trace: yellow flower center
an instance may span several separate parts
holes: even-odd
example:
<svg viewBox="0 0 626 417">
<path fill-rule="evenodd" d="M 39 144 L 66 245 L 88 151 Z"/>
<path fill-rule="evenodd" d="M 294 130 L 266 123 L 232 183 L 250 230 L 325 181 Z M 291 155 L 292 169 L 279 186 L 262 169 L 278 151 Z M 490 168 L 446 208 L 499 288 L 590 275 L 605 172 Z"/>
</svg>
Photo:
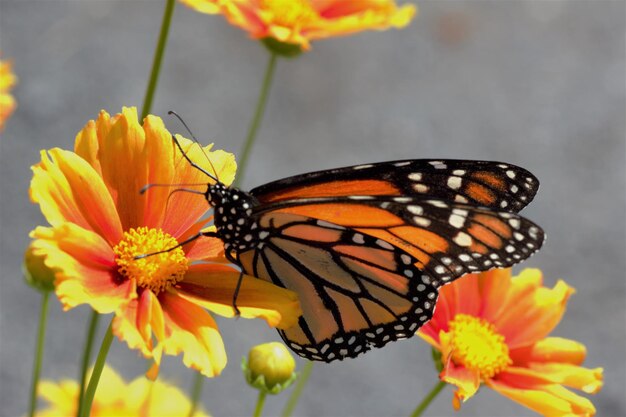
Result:
<svg viewBox="0 0 626 417">
<path fill-rule="evenodd" d="M 173 237 L 159 229 L 152 229 L 146 227 L 134 228 L 124 233 L 124 237 L 114 248 L 118 270 L 123 276 L 129 279 L 135 279 L 139 287 L 147 288 L 157 294 L 173 285 L 183 278 L 188 268 L 188 261 L 183 250 L 179 247 L 171 250 L 167 250 L 178 245 L 178 241 Z M 150 254 L 166 250 L 169 251 L 136 259 L 137 256 Z"/>
<path fill-rule="evenodd" d="M 503 335 L 497 332 L 494 325 L 481 318 L 463 314 L 457 314 L 449 324 L 449 332 L 451 336 L 452 352 L 452 360 L 456 363 L 470 369 L 479 371 L 482 379 L 490 378 L 506 368 L 512 361 L 509 356 L 509 350 Z"/>
<path fill-rule="evenodd" d="M 273 16 L 272 21 L 276 24 L 285 27 L 303 26 L 305 24 L 318 18 L 319 16 L 316 10 L 311 5 L 309 0 L 261 0 L 261 9 L 269 11 Z"/>
</svg>

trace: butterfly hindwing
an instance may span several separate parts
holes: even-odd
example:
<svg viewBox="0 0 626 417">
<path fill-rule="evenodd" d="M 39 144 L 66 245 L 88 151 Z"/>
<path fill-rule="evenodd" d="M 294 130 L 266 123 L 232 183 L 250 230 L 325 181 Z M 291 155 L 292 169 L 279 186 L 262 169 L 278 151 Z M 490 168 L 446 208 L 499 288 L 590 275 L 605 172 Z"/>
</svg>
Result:
<svg viewBox="0 0 626 417">
<path fill-rule="evenodd" d="M 426 160 L 420 159 L 385 162 L 347 167 L 308 173 L 275 181 L 253 189 L 251 193 L 264 204 L 294 199 L 321 197 L 344 197 L 353 195 L 404 196 L 426 196 L 436 199 L 464 204 L 476 205 L 514 212 L 519 211 L 533 199 L 538 189 L 539 183 L 536 177 L 526 170 L 511 164 L 487 161 L 445 160 Z"/>
<path fill-rule="evenodd" d="M 245 272 L 298 292 L 303 313 L 298 325 L 279 332 L 287 344 L 301 356 L 312 360 L 331 361 L 356 356 L 374 347 L 381 347 L 389 342 L 412 336 L 419 327 L 431 318 L 438 291 L 428 276 L 423 276 L 415 265 L 416 259 L 382 240 L 341 226 L 298 215 L 275 213 L 264 216 L 259 227 L 272 229 L 261 248 L 240 254 L 239 259 Z"/>
</svg>

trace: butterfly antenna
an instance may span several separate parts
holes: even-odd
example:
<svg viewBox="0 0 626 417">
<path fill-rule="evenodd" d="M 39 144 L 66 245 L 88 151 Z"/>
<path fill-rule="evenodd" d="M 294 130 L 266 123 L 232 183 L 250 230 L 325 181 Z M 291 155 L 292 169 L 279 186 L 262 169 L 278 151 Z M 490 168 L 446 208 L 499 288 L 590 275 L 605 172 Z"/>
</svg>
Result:
<svg viewBox="0 0 626 417">
<path fill-rule="evenodd" d="M 167 112 L 170 115 L 174 115 L 183 125 L 193 140 L 199 147 L 201 151 L 206 158 L 214 172 L 215 176 L 211 175 L 205 170 L 199 167 L 195 164 L 191 162 L 184 152 L 185 158 L 194 166 L 198 168 L 207 175 L 214 180 L 219 183 L 219 178 L 216 170 L 211 160 L 198 140 L 185 122 L 180 115 L 179 115 L 174 111 L 171 110 Z M 182 152 L 182 147 L 175 138 L 174 139 Z"/>
<path fill-rule="evenodd" d="M 180 183 L 176 184 L 162 183 L 152 183 L 146 185 L 140 189 L 139 193 L 142 195 L 146 193 L 150 189 L 154 187 L 170 187 L 193 186 L 206 186 L 206 183 Z M 195 190 L 183 189 L 189 192 L 199 194 L 204 194 L 203 192 Z"/>
</svg>

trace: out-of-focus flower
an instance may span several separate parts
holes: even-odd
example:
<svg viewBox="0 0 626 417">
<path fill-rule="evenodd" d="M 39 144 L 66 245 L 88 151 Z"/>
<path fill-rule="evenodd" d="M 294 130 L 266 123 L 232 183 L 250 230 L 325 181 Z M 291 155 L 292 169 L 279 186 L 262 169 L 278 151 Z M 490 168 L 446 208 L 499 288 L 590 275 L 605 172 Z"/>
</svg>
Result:
<svg viewBox="0 0 626 417">
<path fill-rule="evenodd" d="M 45 264 L 43 256 L 36 256 L 33 252 L 32 246 L 29 246 L 25 252 L 23 269 L 26 282 L 34 288 L 40 291 L 50 291 L 54 290 L 55 271 L 47 267 Z"/>
<path fill-rule="evenodd" d="M 16 108 L 16 102 L 14 97 L 10 93 L 11 90 L 17 82 L 17 78 L 12 71 L 12 63 L 9 61 L 4 61 L 0 60 L 0 132 L 4 129 L 5 121 L 9 118 Z"/>
<path fill-rule="evenodd" d="M 94 398 L 90 415 L 92 417 L 138 417 L 149 416 L 170 417 L 188 416 L 191 409 L 191 401 L 176 387 L 160 380 L 151 381 L 143 377 L 139 377 L 127 384 L 111 367 L 104 366 L 99 385 Z M 49 407 L 36 413 L 38 417 L 76 416 L 79 393 L 79 384 L 72 380 L 63 380 L 57 383 L 50 381 L 42 381 L 39 389 L 40 395 L 49 403 Z M 209 415 L 198 409 L 194 412 L 193 417 L 206 417 Z"/>
<path fill-rule="evenodd" d="M 223 14 L 230 23 L 248 32 L 252 38 L 270 40 L 268 47 L 273 49 L 282 47 L 271 40 L 273 40 L 296 47 L 298 51 L 310 49 L 310 41 L 337 36 L 347 35 L 366 30 L 383 30 L 391 27 L 402 28 L 408 25 L 416 13 L 416 7 L 411 4 L 398 7 L 393 0 L 180 0 L 185 4 L 200 12 L 211 14 Z M 296 51 L 292 49 L 292 55 Z"/>
<path fill-rule="evenodd" d="M 159 117 L 148 116 L 142 125 L 138 123 L 136 108 L 124 108 L 122 113 L 112 117 L 102 110 L 97 121 L 90 121 L 76 137 L 75 153 L 56 148 L 41 152 L 41 162 L 34 166 L 30 190 L 31 200 L 38 204 L 51 227 L 38 227 L 31 233 L 33 254 L 44 257 L 46 266 L 55 269 L 55 291 L 65 310 L 86 303 L 101 314 L 114 313 L 113 332 L 131 348 L 138 349 L 158 366 L 163 353 L 173 355 L 183 353 L 184 363 L 210 377 L 219 374 L 226 364 L 226 353 L 215 321 L 202 307 L 227 317 L 234 317 L 233 296 L 241 272 L 225 261 L 221 239 L 201 237 L 181 247 L 170 250 L 205 227 L 209 219 L 200 219 L 208 207 L 204 198 L 196 194 L 172 191 L 167 187 L 153 187 L 143 195 L 138 192 L 147 184 L 193 184 L 209 180 L 185 160 Z M 243 318 L 263 318 L 272 326 L 284 328 L 295 324 L 301 312 L 296 294 L 253 277 L 244 276 L 236 303 Z M 225 184 L 232 183 L 236 167 L 233 155 L 207 146 L 204 156 L 200 147 L 185 138 L 178 138 L 190 159 L 215 175 Z M 137 255 L 165 251 L 160 254 L 136 259 Z"/>
<path fill-rule="evenodd" d="M 572 340 L 548 336 L 560 321 L 565 311 L 567 301 L 575 290 L 561 280 L 551 289 L 544 287 L 541 270 L 525 269 L 518 276 L 511 278 L 511 269 L 500 269 L 478 274 L 470 274 L 442 288 L 433 319 L 418 331 L 419 335 L 441 353 L 444 367 L 439 376 L 442 380 L 457 387 L 453 400 L 454 408 L 458 409 L 461 403 L 476 393 L 481 382 L 503 395 L 545 416 L 593 416 L 596 410 L 589 400 L 574 393 L 565 387 L 569 387 L 596 394 L 601 388 L 603 383 L 603 368 L 588 369 L 580 366 L 586 355 L 585 345 Z"/>
<path fill-rule="evenodd" d="M 283 343 L 275 342 L 271 342 L 253 347 L 249 352 L 247 361 L 243 357 L 242 364 L 245 378 L 250 385 L 260 390 L 273 394 L 277 394 L 292 384 L 296 377 L 295 368 L 296 364 L 292 355 Z"/>
</svg>

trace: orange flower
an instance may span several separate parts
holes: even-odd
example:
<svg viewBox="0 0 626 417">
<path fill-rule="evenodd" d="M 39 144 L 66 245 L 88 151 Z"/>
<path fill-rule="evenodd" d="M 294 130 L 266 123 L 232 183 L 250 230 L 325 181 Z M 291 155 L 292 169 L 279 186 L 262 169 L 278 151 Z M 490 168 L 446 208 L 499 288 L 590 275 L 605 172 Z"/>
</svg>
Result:
<svg viewBox="0 0 626 417">
<path fill-rule="evenodd" d="M 159 380 L 151 381 L 143 377 L 136 378 L 128 384 L 112 369 L 106 366 L 102 373 L 99 386 L 94 399 L 90 415 L 92 417 L 99 417 L 124 416 L 129 417 L 152 416 L 188 416 L 191 408 L 191 403 L 185 395 L 176 387 Z M 72 380 L 63 380 L 56 383 L 49 381 L 42 381 L 39 390 L 41 396 L 50 403 L 50 407 L 35 414 L 39 417 L 75 416 L 77 412 L 79 386 L 77 382 Z M 193 417 L 204 417 L 209 416 L 201 410 L 195 410 Z"/>
<path fill-rule="evenodd" d="M 154 187 L 142 196 L 138 191 L 147 184 L 189 184 L 206 182 L 207 178 L 184 160 L 160 118 L 149 115 L 142 125 L 138 123 L 136 108 L 124 108 L 122 113 L 112 118 L 102 110 L 97 121 L 90 121 L 76 137 L 75 153 L 56 148 L 41 152 L 41 162 L 34 166 L 30 192 L 32 201 L 38 203 L 51 227 L 38 227 L 31 234 L 34 255 L 45 256 L 45 264 L 55 271 L 55 292 L 66 310 L 81 304 L 88 304 L 100 313 L 115 313 L 113 332 L 122 340 L 159 364 L 162 353 L 173 355 L 183 353 L 184 363 L 208 376 L 218 375 L 226 364 L 225 350 L 215 321 L 201 306 L 226 317 L 234 317 L 233 296 L 240 272 L 224 258 L 222 241 L 215 238 L 203 237 L 183 246 L 158 255 L 135 259 L 137 255 L 171 249 L 203 228 L 210 219 L 200 219 L 209 206 L 202 196 L 183 192 L 172 193 L 169 187 Z M 237 306 L 244 318 L 262 317 L 271 325 L 283 328 L 293 325 L 301 313 L 295 293 L 245 275 L 237 299 Z M 227 184 L 232 183 L 236 167 L 233 155 L 206 147 L 207 159 L 193 142 L 180 137 L 181 144 L 193 161 L 212 172 L 209 157 L 220 180 Z"/>
<path fill-rule="evenodd" d="M 11 115 L 14 111 L 16 107 L 16 102 L 14 98 L 10 93 L 11 88 L 17 83 L 17 77 L 12 72 L 12 66 L 11 62 L 4 61 L 0 61 L 0 131 L 4 129 L 5 122 Z"/>
<path fill-rule="evenodd" d="M 511 269 L 500 269 L 478 274 L 471 274 L 442 288 L 433 319 L 418 331 L 419 335 L 441 353 L 444 367 L 440 375 L 441 380 L 457 387 L 452 403 L 457 410 L 461 403 L 476 393 L 481 382 L 505 396 L 545 416 L 593 416 L 596 410 L 588 399 L 579 396 L 564 387 L 576 388 L 588 393 L 596 393 L 602 388 L 603 368 L 588 369 L 580 366 L 586 355 L 585 346 L 575 341 L 556 337 L 547 337 L 563 317 L 568 299 L 575 291 L 560 279 L 553 289 L 542 287 L 542 272 L 536 269 L 527 269 L 511 279 Z"/>
<path fill-rule="evenodd" d="M 410 4 L 398 7 L 393 0 L 180 0 L 185 4 L 200 12 L 210 14 L 222 14 L 234 25 L 248 32 L 253 39 L 271 38 L 284 43 L 300 46 L 304 51 L 310 49 L 310 41 L 330 37 L 346 35 L 370 29 L 383 30 L 390 27 L 403 28 L 409 24 L 416 12 L 416 7 Z"/>
</svg>

